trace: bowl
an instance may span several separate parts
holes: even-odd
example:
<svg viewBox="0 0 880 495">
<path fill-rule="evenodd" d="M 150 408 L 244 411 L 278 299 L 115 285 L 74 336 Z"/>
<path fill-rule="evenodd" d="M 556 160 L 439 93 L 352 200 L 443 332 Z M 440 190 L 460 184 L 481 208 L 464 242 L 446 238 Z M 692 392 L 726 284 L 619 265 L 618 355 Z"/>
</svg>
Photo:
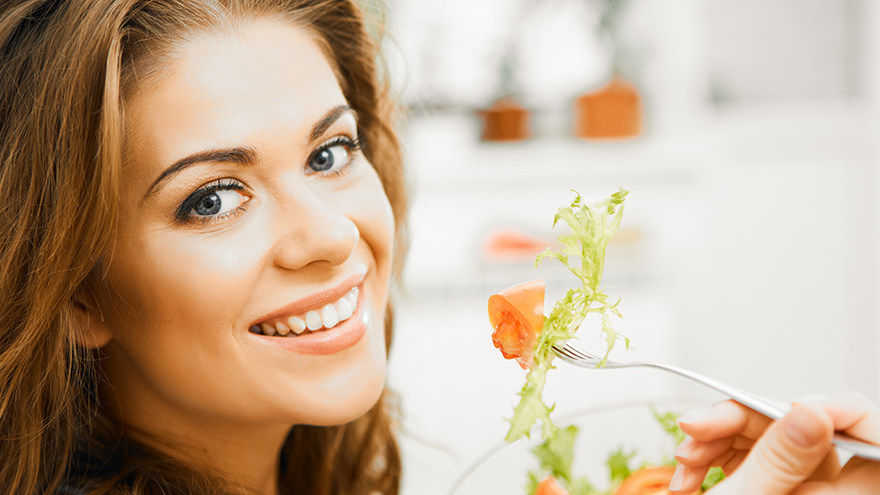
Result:
<svg viewBox="0 0 880 495">
<path fill-rule="evenodd" d="M 606 461 L 610 454 L 621 449 L 634 454 L 628 465 L 640 468 L 644 463 L 658 465 L 670 460 L 677 445 L 672 436 L 663 429 L 653 412 L 683 414 L 689 411 L 710 406 L 709 402 L 690 399 L 660 399 L 639 401 L 598 406 L 554 417 L 554 422 L 559 428 L 574 424 L 579 430 L 574 448 L 572 471 L 574 477 L 585 477 L 598 489 L 610 488 L 610 473 Z M 452 487 L 449 495 L 477 495 L 496 494 L 527 495 L 528 472 L 540 468 L 539 460 L 530 450 L 541 444 L 540 428 L 532 429 L 531 438 L 525 438 L 510 444 L 502 444 L 490 451 L 465 471 Z"/>
</svg>

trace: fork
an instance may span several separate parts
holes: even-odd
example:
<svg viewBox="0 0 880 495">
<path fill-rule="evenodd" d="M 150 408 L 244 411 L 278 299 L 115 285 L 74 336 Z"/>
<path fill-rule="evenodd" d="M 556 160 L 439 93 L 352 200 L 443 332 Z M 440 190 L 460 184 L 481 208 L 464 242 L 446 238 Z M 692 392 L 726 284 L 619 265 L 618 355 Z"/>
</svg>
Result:
<svg viewBox="0 0 880 495">
<path fill-rule="evenodd" d="M 712 388 L 730 397 L 737 402 L 775 420 L 779 420 L 790 411 L 790 407 L 786 405 L 780 405 L 694 372 L 673 366 L 649 362 L 619 362 L 608 360 L 605 365 L 606 369 L 637 367 L 649 367 L 663 370 L 683 376 Z M 583 368 L 597 369 L 601 360 L 592 354 L 578 347 L 570 341 L 566 341 L 561 348 L 557 345 L 553 346 L 553 351 L 559 358 L 568 363 Z M 841 432 L 836 432 L 832 440 L 835 445 L 857 456 L 871 460 L 880 461 L 880 447 L 863 442 Z"/>
</svg>

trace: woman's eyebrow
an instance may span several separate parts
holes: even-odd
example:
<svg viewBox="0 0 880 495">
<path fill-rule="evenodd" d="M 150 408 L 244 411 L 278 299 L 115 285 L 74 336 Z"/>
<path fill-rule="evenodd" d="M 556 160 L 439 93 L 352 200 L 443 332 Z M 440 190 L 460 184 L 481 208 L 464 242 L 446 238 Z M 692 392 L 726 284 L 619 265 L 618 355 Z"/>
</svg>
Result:
<svg viewBox="0 0 880 495">
<path fill-rule="evenodd" d="M 237 147 L 228 149 L 218 149 L 202 151 L 192 154 L 176 161 L 162 173 L 150 187 L 144 197 L 145 200 L 154 193 L 172 176 L 192 165 L 204 162 L 222 162 L 246 165 L 254 163 L 257 157 L 257 152 L 253 148 L 247 147 Z"/>
<path fill-rule="evenodd" d="M 310 134 L 310 141 L 316 140 L 337 120 L 344 114 L 348 112 L 354 113 L 350 107 L 346 105 L 340 105 L 335 107 L 326 113 L 312 128 Z"/>
<path fill-rule="evenodd" d="M 197 152 L 176 161 L 164 171 L 160 175 L 150 187 L 144 197 L 144 201 L 153 194 L 172 176 L 192 165 L 205 162 L 222 162 L 243 165 L 248 165 L 256 162 L 258 154 L 256 150 L 250 147 L 237 147 L 225 149 L 216 149 Z M 344 114 L 353 111 L 348 105 L 340 105 L 331 109 L 317 122 L 312 127 L 309 134 L 309 141 L 315 141 Z"/>
</svg>

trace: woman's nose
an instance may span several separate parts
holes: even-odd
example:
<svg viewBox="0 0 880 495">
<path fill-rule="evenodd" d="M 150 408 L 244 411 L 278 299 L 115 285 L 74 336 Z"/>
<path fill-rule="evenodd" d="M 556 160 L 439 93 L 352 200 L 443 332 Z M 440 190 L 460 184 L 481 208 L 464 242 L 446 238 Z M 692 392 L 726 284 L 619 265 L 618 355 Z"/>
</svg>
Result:
<svg viewBox="0 0 880 495">
<path fill-rule="evenodd" d="M 325 263 L 330 266 L 342 265 L 352 254 L 360 236 L 357 226 L 342 212 L 333 210 L 316 198 L 312 197 L 304 201 L 296 201 L 293 205 L 285 206 L 286 211 L 281 215 L 278 223 L 282 233 L 279 237 L 275 250 L 275 261 L 278 266 L 293 270 L 302 268 L 308 265 Z"/>
</svg>

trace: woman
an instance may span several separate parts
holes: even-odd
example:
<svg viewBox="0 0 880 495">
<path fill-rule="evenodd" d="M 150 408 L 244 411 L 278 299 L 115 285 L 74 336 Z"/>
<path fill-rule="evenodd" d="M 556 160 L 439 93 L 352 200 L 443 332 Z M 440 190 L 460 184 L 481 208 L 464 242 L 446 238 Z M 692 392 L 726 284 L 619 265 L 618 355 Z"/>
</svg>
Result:
<svg viewBox="0 0 880 495">
<path fill-rule="evenodd" d="M 795 405 L 790 413 L 777 422 L 732 401 L 718 403 L 710 410 L 693 412 L 681 418 L 680 426 L 689 437 L 677 448 L 676 457 L 680 463 L 670 485 L 670 491 L 688 493 L 698 488 L 710 466 L 721 466 L 728 478 L 711 490 L 712 495 L 744 494 L 757 495 L 845 495 L 876 494 L 880 488 L 880 463 L 854 457 L 842 467 L 831 441 L 835 430 L 880 446 L 880 412 L 861 396 L 852 394 Z"/>
<path fill-rule="evenodd" d="M 391 336 L 390 282 L 398 273 L 403 253 L 402 230 L 405 201 L 400 155 L 387 88 L 378 80 L 375 42 L 367 35 L 361 11 L 349 0 L 23 0 L 2 3 L 0 16 L 0 189 L 2 193 L 0 328 L 0 485 L 9 493 L 261 493 L 397 493 L 400 463 L 384 393 L 385 359 Z"/>
</svg>

